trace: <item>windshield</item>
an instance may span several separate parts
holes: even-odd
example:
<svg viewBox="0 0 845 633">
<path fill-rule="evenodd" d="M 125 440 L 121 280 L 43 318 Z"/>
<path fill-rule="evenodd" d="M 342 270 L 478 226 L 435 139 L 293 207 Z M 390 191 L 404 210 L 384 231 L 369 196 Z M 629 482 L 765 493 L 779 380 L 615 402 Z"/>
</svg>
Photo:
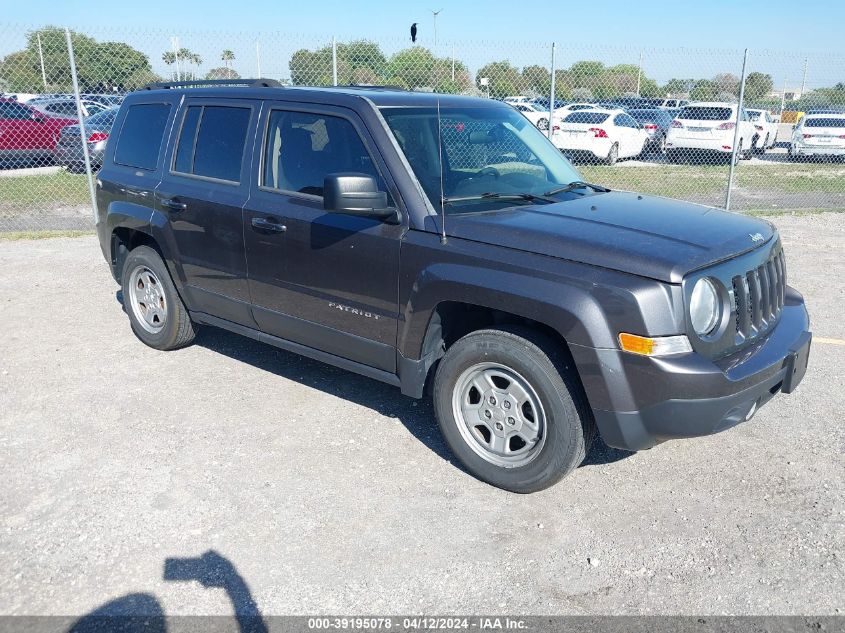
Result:
<svg viewBox="0 0 845 633">
<path fill-rule="evenodd" d="M 546 192 L 581 179 L 576 170 L 536 127 L 514 109 L 507 107 L 477 107 L 455 108 L 442 107 L 440 112 L 443 167 L 443 197 L 456 200 L 447 201 L 446 214 L 492 210 L 516 204 L 508 195 L 542 196 Z M 441 213 L 440 165 L 436 108 L 396 108 L 384 107 L 381 111 L 434 209 Z M 500 199 L 483 198 L 479 196 L 490 194 L 503 194 Z M 530 196 L 520 203 L 531 203 Z"/>
<path fill-rule="evenodd" d="M 109 128 L 113 125 L 117 112 L 117 108 L 109 108 L 101 111 L 85 119 L 86 125 L 95 125 Z"/>
</svg>

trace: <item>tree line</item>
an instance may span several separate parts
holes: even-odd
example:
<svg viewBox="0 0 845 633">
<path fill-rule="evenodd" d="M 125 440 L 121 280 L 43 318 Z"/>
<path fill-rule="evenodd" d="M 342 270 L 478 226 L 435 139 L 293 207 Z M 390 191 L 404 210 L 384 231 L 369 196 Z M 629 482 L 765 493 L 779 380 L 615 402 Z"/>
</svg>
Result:
<svg viewBox="0 0 845 633">
<path fill-rule="evenodd" d="M 411 46 L 387 57 L 376 42 L 362 39 L 336 45 L 338 84 L 372 84 L 459 94 L 483 94 L 498 98 L 519 94 L 548 97 L 551 91 L 551 71 L 542 65 L 530 65 L 519 68 L 507 60 L 489 62 L 477 70 L 474 77 L 465 63 L 451 57 L 439 57 L 423 46 Z M 607 65 L 598 61 L 583 60 L 555 71 L 555 98 L 566 100 L 599 100 L 622 96 L 681 97 L 697 100 L 735 100 L 739 93 L 740 78 L 730 73 L 721 73 L 707 79 L 675 78 L 661 85 L 634 64 Z M 72 86 L 64 28 L 48 27 L 28 34 L 24 49 L 9 54 L 0 61 L 0 90 L 11 92 L 42 92 L 45 78 L 49 92 L 69 92 Z M 100 42 L 79 32 L 71 32 L 80 86 L 83 91 L 132 90 L 163 78 L 154 72 L 148 56 L 123 42 Z M 234 67 L 236 56 L 232 50 L 224 48 L 219 57 L 220 64 L 201 74 L 203 57 L 182 46 L 176 50 L 162 52 L 161 60 L 170 68 L 170 79 L 236 79 L 241 77 Z M 334 81 L 333 51 L 331 45 L 312 50 L 299 48 L 289 61 L 290 82 L 295 85 L 331 85 Z M 761 72 L 750 72 L 746 79 L 745 94 L 749 102 L 766 103 L 773 88 L 773 77 Z M 845 84 L 841 82 L 834 87 L 818 89 L 804 96 L 796 106 L 823 104 L 845 104 Z M 45 77 L 41 73 L 42 55 Z"/>
</svg>

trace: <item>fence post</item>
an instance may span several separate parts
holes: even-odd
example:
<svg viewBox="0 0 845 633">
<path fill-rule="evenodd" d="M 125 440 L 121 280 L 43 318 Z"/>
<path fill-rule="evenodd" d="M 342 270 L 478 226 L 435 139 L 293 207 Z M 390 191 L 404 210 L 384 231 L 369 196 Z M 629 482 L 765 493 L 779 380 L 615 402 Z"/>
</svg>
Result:
<svg viewBox="0 0 845 633">
<path fill-rule="evenodd" d="M 739 140 L 741 114 L 743 109 L 746 78 L 746 71 L 748 56 L 748 49 L 746 48 L 744 54 L 740 86 L 739 98 L 736 122 L 734 129 L 733 149 L 731 155 L 725 203 L 725 210 L 730 210 L 734 171 L 738 152 L 741 157 L 741 148 L 736 147 Z"/>
<path fill-rule="evenodd" d="M 333 85 L 336 86 L 338 85 L 338 77 L 337 58 L 337 54 L 336 39 L 333 35 L 332 42 L 332 56 L 333 78 Z"/>
<path fill-rule="evenodd" d="M 554 124 L 553 123 L 553 115 L 555 108 L 555 65 L 556 45 L 553 41 L 552 47 L 551 66 L 551 81 L 550 92 L 549 115 L 547 134 L 548 138 L 551 140 L 553 133 Z"/>
<path fill-rule="evenodd" d="M 79 120 L 80 139 L 82 146 L 85 168 L 91 200 L 94 223 L 96 224 L 98 216 L 97 209 L 96 195 L 85 129 L 81 100 L 74 54 L 71 36 L 69 28 L 65 28 L 71 74 L 75 98 L 77 113 Z"/>
<path fill-rule="evenodd" d="M 44 91 L 47 92 L 47 83 L 45 67 L 43 53 L 42 44 L 40 36 L 40 31 L 35 35 L 37 35 L 38 50 L 40 62 L 41 73 L 44 87 Z"/>
</svg>

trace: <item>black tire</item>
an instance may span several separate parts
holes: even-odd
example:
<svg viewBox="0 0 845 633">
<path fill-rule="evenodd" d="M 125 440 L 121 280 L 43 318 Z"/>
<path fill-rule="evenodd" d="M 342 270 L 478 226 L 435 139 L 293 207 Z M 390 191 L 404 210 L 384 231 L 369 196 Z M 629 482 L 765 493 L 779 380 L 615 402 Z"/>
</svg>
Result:
<svg viewBox="0 0 845 633">
<path fill-rule="evenodd" d="M 666 149 L 666 158 L 668 162 L 677 164 L 682 162 L 682 153 L 678 150 L 670 149 Z"/>
<path fill-rule="evenodd" d="M 537 127 L 542 131 L 548 131 L 549 126 L 549 122 L 547 118 L 542 118 L 537 121 Z"/>
<path fill-rule="evenodd" d="M 551 340 L 528 328 L 504 328 L 473 331 L 452 345 L 438 366 L 434 384 L 434 408 L 441 431 L 452 452 L 471 474 L 494 486 L 517 493 L 530 493 L 544 489 L 556 483 L 577 467 L 583 460 L 596 432 L 595 424 L 575 368 L 568 354 Z M 470 444 L 459 427 L 461 423 L 453 407 L 453 394 L 462 375 L 480 363 L 494 363 L 508 368 L 523 377 L 535 391 L 545 416 L 544 442 L 530 461 L 524 465 L 509 467 L 496 464 L 483 457 Z"/>
<path fill-rule="evenodd" d="M 121 282 L 124 307 L 135 335 L 145 344 L 159 350 L 174 350 L 190 344 L 195 339 L 195 330 L 185 306 L 174 285 L 164 262 L 154 249 L 147 246 L 138 246 L 127 254 L 121 276 Z M 160 291 L 163 295 L 165 317 L 160 331 L 154 332 L 148 330 L 141 320 L 133 306 L 132 294 L 136 289 L 129 284 L 134 272 L 145 268 L 152 272 L 160 283 Z"/>
<path fill-rule="evenodd" d="M 604 164 L 609 166 L 613 166 L 618 162 L 619 158 L 618 154 L 619 150 L 618 144 L 614 143 L 611 147 L 607 156 L 604 160 Z"/>
</svg>

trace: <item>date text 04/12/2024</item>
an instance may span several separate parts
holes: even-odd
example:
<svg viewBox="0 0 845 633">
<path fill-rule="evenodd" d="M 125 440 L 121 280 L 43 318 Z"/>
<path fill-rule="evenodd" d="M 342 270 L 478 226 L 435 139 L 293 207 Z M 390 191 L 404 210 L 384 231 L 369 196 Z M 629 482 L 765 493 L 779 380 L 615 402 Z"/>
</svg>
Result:
<svg viewBox="0 0 845 633">
<path fill-rule="evenodd" d="M 436 617 L 417 616 L 398 619 L 387 617 L 381 618 L 377 617 L 333 618 L 329 617 L 317 618 L 308 618 L 308 628 L 312 630 L 354 630 L 358 629 L 371 630 L 389 630 L 393 629 L 406 630 L 524 630 L 528 627 L 524 620 L 505 617 Z"/>
</svg>

